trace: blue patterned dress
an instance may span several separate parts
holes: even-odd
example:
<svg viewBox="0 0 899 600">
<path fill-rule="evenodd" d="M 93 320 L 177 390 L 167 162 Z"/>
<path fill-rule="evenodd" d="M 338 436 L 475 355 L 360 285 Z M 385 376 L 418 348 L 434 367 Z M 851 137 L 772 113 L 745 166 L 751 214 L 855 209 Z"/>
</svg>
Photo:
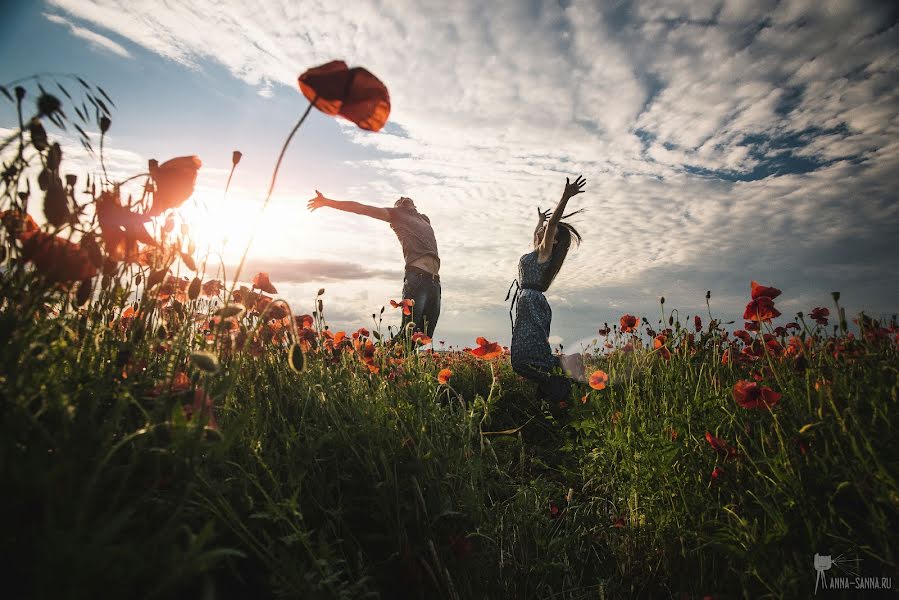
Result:
<svg viewBox="0 0 899 600">
<path fill-rule="evenodd" d="M 552 310 L 544 294 L 543 281 L 552 260 L 539 264 L 537 250 L 522 256 L 519 262 L 519 281 L 521 288 L 517 293 L 515 317 L 511 345 L 511 363 L 514 370 L 519 374 L 534 381 L 539 385 L 542 395 L 552 401 L 559 401 L 567 398 L 572 382 L 565 376 L 553 373 L 554 370 L 561 368 L 559 358 L 553 355 L 548 341 L 552 316 Z"/>
</svg>

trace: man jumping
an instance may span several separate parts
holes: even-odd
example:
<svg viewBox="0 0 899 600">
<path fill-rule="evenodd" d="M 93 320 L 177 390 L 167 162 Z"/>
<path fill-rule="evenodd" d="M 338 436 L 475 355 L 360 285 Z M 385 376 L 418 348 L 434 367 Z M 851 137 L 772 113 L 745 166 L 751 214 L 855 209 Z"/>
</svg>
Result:
<svg viewBox="0 0 899 600">
<path fill-rule="evenodd" d="M 404 313 L 402 322 L 403 332 L 410 321 L 414 322 L 414 329 L 432 338 L 440 313 L 441 291 L 439 272 L 440 263 L 434 231 L 427 216 L 418 212 L 413 201 L 407 197 L 400 197 L 392 208 L 377 207 L 355 202 L 329 199 L 316 190 L 317 196 L 308 201 L 307 207 L 312 211 L 322 207 L 327 207 L 366 216 L 388 222 L 400 241 L 405 261 L 405 273 L 402 298 L 414 300 L 411 316 Z"/>
</svg>

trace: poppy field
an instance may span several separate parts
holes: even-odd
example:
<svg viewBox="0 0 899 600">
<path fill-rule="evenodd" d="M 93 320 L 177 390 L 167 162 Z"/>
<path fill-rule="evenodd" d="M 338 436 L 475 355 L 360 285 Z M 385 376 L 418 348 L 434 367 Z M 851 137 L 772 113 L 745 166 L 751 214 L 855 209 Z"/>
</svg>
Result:
<svg viewBox="0 0 899 600">
<path fill-rule="evenodd" d="M 101 88 L 78 78 L 34 78 L 0 91 L 20 117 L 3 143 L 0 226 L 0 438 L 2 549 L 9 598 L 91 597 L 192 598 L 770 598 L 811 596 L 815 588 L 814 554 L 851 555 L 860 574 L 897 579 L 899 514 L 899 331 L 896 321 L 844 314 L 835 291 L 832 305 L 783 316 L 776 303 L 789 293 L 789 282 L 748 282 L 742 322 L 721 323 L 708 293 L 706 313 L 681 319 L 661 300 L 657 315 L 622 314 L 617 323 L 584 323 L 598 338 L 586 356 L 588 378 L 559 406 L 539 401 L 536 386 L 514 374 L 502 343 L 480 337 L 467 348 L 451 348 L 420 334 L 397 337 L 388 326 L 416 308 L 408 299 L 388 298 L 367 327 L 341 332 L 329 326 L 326 288 L 301 313 L 283 299 L 267 273 L 226 273 L 199 250 L 177 208 L 190 200 L 202 161 L 193 155 L 148 163 L 148 171 L 119 182 L 107 178 L 102 149 L 115 104 Z M 390 114 L 386 88 L 369 72 L 331 62 L 300 76 L 301 90 L 313 106 L 377 132 Z M 76 137 L 99 163 L 89 174 L 68 172 L 62 146 L 44 128 L 51 125 Z M 281 152 L 267 194 L 275 187 Z"/>
</svg>

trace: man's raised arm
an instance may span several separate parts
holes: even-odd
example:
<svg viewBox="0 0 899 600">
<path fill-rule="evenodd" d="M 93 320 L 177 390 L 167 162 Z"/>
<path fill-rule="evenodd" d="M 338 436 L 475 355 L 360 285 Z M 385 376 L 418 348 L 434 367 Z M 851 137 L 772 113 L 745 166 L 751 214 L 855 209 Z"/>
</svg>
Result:
<svg viewBox="0 0 899 600">
<path fill-rule="evenodd" d="M 309 200 L 307 204 L 308 210 L 313 211 L 322 207 L 328 207 L 344 211 L 362 215 L 385 221 L 390 221 L 390 214 L 387 208 L 377 207 L 352 201 L 340 201 L 327 198 L 316 189 L 317 196 Z"/>
</svg>

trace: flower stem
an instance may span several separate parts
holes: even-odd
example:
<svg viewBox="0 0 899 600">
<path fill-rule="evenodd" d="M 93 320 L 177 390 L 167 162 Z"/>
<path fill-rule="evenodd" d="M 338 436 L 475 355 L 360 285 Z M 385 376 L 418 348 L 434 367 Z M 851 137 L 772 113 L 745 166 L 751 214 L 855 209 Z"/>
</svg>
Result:
<svg viewBox="0 0 899 600">
<path fill-rule="evenodd" d="M 261 209 L 259 213 L 260 218 L 269 202 L 275 185 L 278 172 L 284 155 L 292 139 L 299 128 L 303 123 L 307 117 L 315 103 L 314 98 L 288 136 L 282 148 L 275 166 L 269 188 Z M 250 238 L 235 272 L 231 292 L 233 291 L 236 286 L 250 248 L 254 240 L 256 231 L 256 226 L 251 232 Z M 226 300 L 226 302 L 230 302 L 231 293 Z"/>
</svg>

